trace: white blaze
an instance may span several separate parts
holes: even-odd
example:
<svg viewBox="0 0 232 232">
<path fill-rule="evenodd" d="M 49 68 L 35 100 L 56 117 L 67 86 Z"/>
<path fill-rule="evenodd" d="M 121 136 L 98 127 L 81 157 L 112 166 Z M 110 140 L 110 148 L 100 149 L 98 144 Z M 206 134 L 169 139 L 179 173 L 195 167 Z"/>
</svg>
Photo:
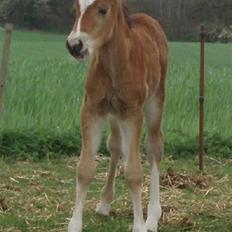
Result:
<svg viewBox="0 0 232 232">
<path fill-rule="evenodd" d="M 79 0 L 81 14 L 82 14 L 86 11 L 89 6 L 93 4 L 96 0 Z"/>
<path fill-rule="evenodd" d="M 81 21 L 83 17 L 84 14 L 88 8 L 88 7 L 92 5 L 96 0 L 79 0 L 80 8 L 81 15 L 80 16 L 77 27 L 77 33 L 80 33 L 80 29 Z"/>
<path fill-rule="evenodd" d="M 80 10 L 81 13 L 76 27 L 70 34 L 68 37 L 69 44 L 72 46 L 76 44 L 81 40 L 83 44 L 83 49 L 81 50 L 86 50 L 87 48 L 89 52 L 89 56 L 93 54 L 94 46 L 94 42 L 90 35 L 84 32 L 81 32 L 81 22 L 84 15 L 86 11 L 96 0 L 79 0 Z"/>
<path fill-rule="evenodd" d="M 80 28 L 82 19 L 84 14 L 88 8 L 88 7 L 92 5 L 96 0 L 79 0 L 79 2 L 81 14 L 78 21 L 76 29 L 76 30 L 77 31 L 73 30 L 68 37 L 69 41 L 75 40 L 80 34 L 81 33 Z"/>
<path fill-rule="evenodd" d="M 76 32 L 78 35 L 80 33 L 80 29 L 81 21 L 83 16 L 83 12 L 80 16 L 79 20 L 78 21 Z"/>
</svg>

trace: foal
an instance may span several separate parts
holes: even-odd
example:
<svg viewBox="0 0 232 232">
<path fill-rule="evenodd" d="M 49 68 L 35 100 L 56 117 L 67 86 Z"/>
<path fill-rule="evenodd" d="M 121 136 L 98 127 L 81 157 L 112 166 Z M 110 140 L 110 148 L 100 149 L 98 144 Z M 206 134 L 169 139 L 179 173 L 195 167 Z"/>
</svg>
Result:
<svg viewBox="0 0 232 232">
<path fill-rule="evenodd" d="M 72 31 L 67 40 L 67 47 L 72 56 L 79 60 L 91 59 L 90 65 L 85 86 L 85 95 L 82 108 L 81 118 L 82 140 L 82 148 L 78 168 L 78 181 L 76 191 L 76 200 L 74 212 L 68 228 L 68 232 L 82 232 L 82 217 L 84 204 L 88 188 L 95 175 L 97 163 L 96 157 L 101 139 L 103 121 L 108 117 L 111 131 L 108 141 L 108 147 L 111 153 L 111 162 L 107 182 L 102 191 L 101 200 L 96 209 L 99 214 L 108 215 L 114 192 L 114 182 L 116 167 L 121 156 L 123 160 L 125 177 L 130 190 L 133 203 L 134 221 L 133 232 L 157 231 L 157 226 L 161 213 L 159 190 L 159 173 L 158 168 L 163 152 L 163 138 L 161 128 L 161 124 L 165 95 L 165 82 L 167 69 L 168 49 L 166 37 L 158 22 L 144 14 L 136 14 L 129 17 L 121 0 L 75 0 L 76 20 Z M 144 222 L 141 198 L 142 178 L 143 174 L 139 149 L 143 114 L 145 115 L 148 131 L 146 146 L 148 157 L 151 167 L 150 197 L 146 223 Z"/>
</svg>

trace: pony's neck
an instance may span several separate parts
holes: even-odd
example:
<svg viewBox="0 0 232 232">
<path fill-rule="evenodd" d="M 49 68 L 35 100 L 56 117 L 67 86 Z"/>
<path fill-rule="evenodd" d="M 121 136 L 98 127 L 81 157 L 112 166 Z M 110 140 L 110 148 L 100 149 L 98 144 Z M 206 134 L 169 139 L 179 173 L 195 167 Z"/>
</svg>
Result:
<svg viewBox="0 0 232 232">
<path fill-rule="evenodd" d="M 125 67 L 128 62 L 130 55 L 130 41 L 131 31 L 124 15 L 123 10 L 121 5 L 121 9 L 117 12 L 117 20 L 115 23 L 113 33 L 111 38 L 99 51 L 99 61 L 103 67 L 104 69 L 111 78 L 120 78 L 121 74 L 123 71 Z"/>
</svg>

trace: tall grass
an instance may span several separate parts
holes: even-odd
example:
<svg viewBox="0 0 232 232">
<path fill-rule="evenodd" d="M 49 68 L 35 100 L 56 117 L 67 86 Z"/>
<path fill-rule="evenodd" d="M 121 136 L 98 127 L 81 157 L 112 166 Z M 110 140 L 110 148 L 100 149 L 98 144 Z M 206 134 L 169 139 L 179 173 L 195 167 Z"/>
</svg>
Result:
<svg viewBox="0 0 232 232">
<path fill-rule="evenodd" d="M 77 64 L 68 54 L 65 48 L 65 36 L 61 35 L 40 33 L 36 32 L 14 31 L 9 70 L 9 75 L 6 88 L 5 99 L 5 112 L 0 124 L 0 133 L 3 134 L 9 131 L 16 133 L 22 131 L 31 131 L 31 134 L 43 131 L 44 135 L 48 133 L 57 136 L 68 135 L 75 136 L 79 136 L 79 115 L 83 95 L 85 75 L 88 64 Z M 199 67 L 199 45 L 196 43 L 170 43 L 170 62 L 168 78 L 168 93 L 165 117 L 163 124 L 167 142 L 186 144 L 187 142 L 196 138 L 198 130 L 198 89 Z M 231 118 L 232 108 L 232 83 L 231 79 L 232 69 L 232 44 L 207 44 L 206 49 L 206 132 L 211 135 L 217 134 L 221 138 L 227 139 L 231 136 L 232 128 Z M 0 31 L 0 43 L 2 40 L 4 32 Z"/>
</svg>

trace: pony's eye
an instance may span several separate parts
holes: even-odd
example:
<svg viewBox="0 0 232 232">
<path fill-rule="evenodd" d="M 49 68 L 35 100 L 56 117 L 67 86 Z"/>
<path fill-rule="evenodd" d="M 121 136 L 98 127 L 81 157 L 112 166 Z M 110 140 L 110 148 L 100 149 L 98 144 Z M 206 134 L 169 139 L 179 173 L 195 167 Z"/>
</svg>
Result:
<svg viewBox="0 0 232 232">
<path fill-rule="evenodd" d="M 98 10 L 98 14 L 103 15 L 103 16 L 107 14 L 107 9 L 103 8 L 101 8 Z"/>
</svg>

